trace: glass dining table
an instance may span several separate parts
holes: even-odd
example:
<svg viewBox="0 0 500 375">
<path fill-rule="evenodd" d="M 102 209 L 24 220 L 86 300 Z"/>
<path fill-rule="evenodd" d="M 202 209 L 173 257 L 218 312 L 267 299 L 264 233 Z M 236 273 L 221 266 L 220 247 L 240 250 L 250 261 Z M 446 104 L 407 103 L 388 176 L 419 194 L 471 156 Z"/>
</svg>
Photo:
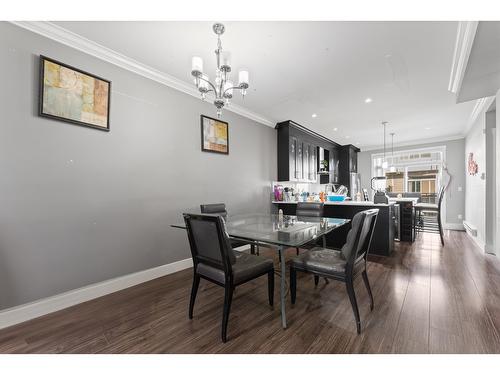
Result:
<svg viewBox="0 0 500 375">
<path fill-rule="evenodd" d="M 348 223 L 349 219 L 315 217 L 297 216 L 285 215 L 280 219 L 279 215 L 273 214 L 246 214 L 242 215 L 227 216 L 226 221 L 226 228 L 229 236 L 232 238 L 246 241 L 251 244 L 258 245 L 263 245 L 274 249 L 278 251 L 280 263 L 280 302 L 282 327 L 286 329 L 286 285 L 285 276 L 286 272 L 285 255 L 285 249 L 290 248 L 297 248 L 303 245 L 317 240 L 323 238 L 324 244 L 324 236 L 335 229 Z M 170 227 L 186 229 L 185 224 L 174 224 Z"/>
</svg>

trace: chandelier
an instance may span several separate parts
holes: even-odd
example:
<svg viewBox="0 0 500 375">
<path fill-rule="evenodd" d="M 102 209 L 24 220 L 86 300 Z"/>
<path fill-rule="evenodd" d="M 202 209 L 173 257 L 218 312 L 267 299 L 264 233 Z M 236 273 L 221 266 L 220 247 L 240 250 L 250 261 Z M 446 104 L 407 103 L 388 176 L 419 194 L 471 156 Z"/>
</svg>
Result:
<svg viewBox="0 0 500 375">
<path fill-rule="evenodd" d="M 230 77 L 231 70 L 230 61 L 230 51 L 222 51 L 221 36 L 225 30 L 225 26 L 220 23 L 213 24 L 213 30 L 217 36 L 218 40 L 217 47 L 215 51 L 217 67 L 215 74 L 214 83 L 211 82 L 209 76 L 203 72 L 203 59 L 195 55 L 192 59 L 192 69 L 191 74 L 195 77 L 194 81 L 201 95 L 201 99 L 205 100 L 206 96 L 209 92 L 213 92 L 214 98 L 214 104 L 217 109 L 217 116 L 220 118 L 223 106 L 228 106 L 233 95 L 233 89 L 241 90 L 242 96 L 244 97 L 249 86 L 249 72 L 246 70 L 240 70 L 238 76 L 238 84 L 236 87 Z"/>
</svg>

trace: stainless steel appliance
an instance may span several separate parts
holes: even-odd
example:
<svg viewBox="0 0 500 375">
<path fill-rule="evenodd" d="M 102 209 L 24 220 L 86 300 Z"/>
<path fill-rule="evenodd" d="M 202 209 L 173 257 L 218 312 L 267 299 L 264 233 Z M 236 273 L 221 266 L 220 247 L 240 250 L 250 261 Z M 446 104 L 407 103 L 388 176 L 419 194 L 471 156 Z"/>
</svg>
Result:
<svg viewBox="0 0 500 375">
<path fill-rule="evenodd" d="M 358 173 L 350 173 L 350 189 L 349 196 L 350 196 L 352 200 L 356 200 L 356 197 L 359 192 L 361 196 L 362 194 L 361 183 L 360 174 Z"/>
<path fill-rule="evenodd" d="M 371 180 L 371 188 L 375 191 L 374 198 L 373 196 L 374 203 L 383 203 L 387 204 L 389 201 L 389 197 L 386 195 L 385 190 L 385 185 L 386 177 L 384 176 L 379 176 L 377 177 L 373 177 Z M 381 182 L 384 182 L 383 187 L 382 186 Z"/>
</svg>

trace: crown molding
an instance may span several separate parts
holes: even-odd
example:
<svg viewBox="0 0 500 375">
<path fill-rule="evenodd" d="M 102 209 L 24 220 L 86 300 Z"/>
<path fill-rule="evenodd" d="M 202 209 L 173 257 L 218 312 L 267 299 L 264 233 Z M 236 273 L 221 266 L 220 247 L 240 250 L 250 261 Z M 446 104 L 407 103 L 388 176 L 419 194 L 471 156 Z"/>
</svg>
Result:
<svg viewBox="0 0 500 375">
<path fill-rule="evenodd" d="M 490 96 L 492 97 L 488 97 L 477 99 L 469 118 L 464 132 L 465 136 L 469 131 L 478 118 L 480 114 L 486 112 L 495 98 L 494 96 Z"/>
<path fill-rule="evenodd" d="M 474 40 L 479 21 L 459 21 L 457 31 L 454 54 L 452 64 L 449 83 L 448 90 L 456 94 L 459 92 L 465 72 Z"/>
<path fill-rule="evenodd" d="M 457 135 L 438 137 L 422 139 L 412 141 L 402 142 L 394 144 L 394 148 L 410 146 L 421 145 L 425 145 L 427 144 L 443 142 L 457 140 L 465 138 L 465 134 L 457 134 Z M 380 146 L 375 146 L 363 148 L 360 150 L 364 152 L 367 151 L 382 151 L 384 146 L 378 145 Z"/>
<path fill-rule="evenodd" d="M 52 23 L 44 21 L 11 21 L 12 24 L 40 35 L 90 55 L 144 77 L 192 96 L 199 98 L 199 92 L 190 84 L 168 74 L 158 70 L 97 43 L 84 37 Z M 225 110 L 235 113 L 260 123 L 274 128 L 275 123 L 263 116 L 239 105 L 231 103 Z"/>
</svg>

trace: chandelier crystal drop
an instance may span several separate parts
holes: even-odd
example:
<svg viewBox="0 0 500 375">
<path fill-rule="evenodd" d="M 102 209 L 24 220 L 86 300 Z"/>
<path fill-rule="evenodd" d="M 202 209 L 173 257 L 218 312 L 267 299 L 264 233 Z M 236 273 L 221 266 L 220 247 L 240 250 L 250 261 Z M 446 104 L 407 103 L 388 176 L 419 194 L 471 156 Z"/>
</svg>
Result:
<svg viewBox="0 0 500 375">
<path fill-rule="evenodd" d="M 203 70 L 203 59 L 195 55 L 192 59 L 192 68 L 191 73 L 194 78 L 194 82 L 201 96 L 202 101 L 206 99 L 208 93 L 212 92 L 214 97 L 214 104 L 217 109 L 217 115 L 219 119 L 222 112 L 222 108 L 229 105 L 230 101 L 233 97 L 233 90 L 240 90 L 243 97 L 245 96 L 249 85 L 249 72 L 243 69 L 238 72 L 238 83 L 236 87 L 230 78 L 231 68 L 231 55 L 229 51 L 223 51 L 221 41 L 221 36 L 225 30 L 225 26 L 220 23 L 213 24 L 213 30 L 217 36 L 218 40 L 217 47 L 215 51 L 217 68 L 215 72 L 215 77 L 212 84 L 209 77 Z"/>
</svg>

